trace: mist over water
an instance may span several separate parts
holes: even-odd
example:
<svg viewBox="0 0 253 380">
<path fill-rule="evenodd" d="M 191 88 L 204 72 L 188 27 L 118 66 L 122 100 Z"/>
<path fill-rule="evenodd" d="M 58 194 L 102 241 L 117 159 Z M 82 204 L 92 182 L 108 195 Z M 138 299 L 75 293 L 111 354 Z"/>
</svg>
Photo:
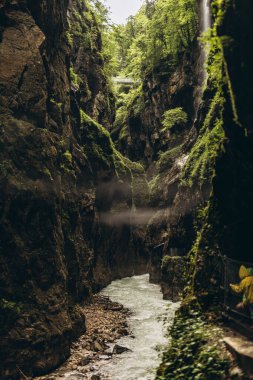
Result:
<svg viewBox="0 0 253 380">
<path fill-rule="evenodd" d="M 119 344 L 130 349 L 131 351 L 113 357 L 112 361 L 99 369 L 103 379 L 118 380 L 154 380 L 157 368 L 160 364 L 162 351 L 168 343 L 166 336 L 168 326 L 173 323 L 175 312 L 179 308 L 179 303 L 174 303 L 163 300 L 159 285 L 149 284 L 149 275 L 142 275 L 112 282 L 107 288 L 102 291 L 102 295 L 109 296 L 111 300 L 122 303 L 125 307 L 129 308 L 132 314 L 129 318 L 128 323 L 134 337 L 127 336 L 120 339 Z"/>
<path fill-rule="evenodd" d="M 103 213 L 100 214 L 100 221 L 104 224 L 111 226 L 117 226 L 126 224 L 129 225 L 146 225 L 153 216 L 158 212 L 162 212 L 165 210 L 160 210 L 150 209 L 146 208 L 148 209 L 140 209 L 133 211 L 131 209 L 122 211 Z"/>
<path fill-rule="evenodd" d="M 144 226 L 151 222 L 152 218 L 159 219 L 161 223 L 169 220 L 174 221 L 180 219 L 181 215 L 183 215 L 190 212 L 198 206 L 201 200 L 200 198 L 201 194 L 192 192 L 194 193 L 188 194 L 184 201 L 165 208 L 143 208 L 118 210 L 114 210 L 106 212 L 99 212 L 99 221 L 103 224 L 113 227 L 122 226 L 120 225 Z"/>
</svg>

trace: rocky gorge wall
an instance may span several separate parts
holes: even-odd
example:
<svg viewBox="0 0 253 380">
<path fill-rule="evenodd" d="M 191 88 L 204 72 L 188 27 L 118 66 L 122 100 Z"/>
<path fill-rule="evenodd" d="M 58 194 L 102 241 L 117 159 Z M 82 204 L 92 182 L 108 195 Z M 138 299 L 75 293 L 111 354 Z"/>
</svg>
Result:
<svg viewBox="0 0 253 380">
<path fill-rule="evenodd" d="M 151 177 L 155 171 L 155 162 L 158 160 L 159 152 L 164 152 L 173 148 L 181 144 L 193 123 L 195 115 L 193 95 L 197 84 L 197 79 L 194 73 L 197 65 L 198 57 L 198 47 L 196 42 L 188 51 L 179 55 L 177 59 L 172 56 L 161 61 L 151 72 L 147 74 L 141 86 L 135 90 L 128 108 L 127 116 L 123 125 L 124 133 L 119 134 L 117 143 L 121 151 L 131 159 L 142 162 L 145 166 Z M 162 123 L 164 112 L 169 109 L 177 107 L 182 107 L 188 115 L 188 122 L 185 127 L 171 133 L 162 130 Z"/>
<path fill-rule="evenodd" d="M 252 111 L 251 105 L 253 97 L 252 88 L 252 52 L 247 49 L 253 38 L 252 30 L 249 20 L 253 13 L 252 4 L 246 0 L 243 4 L 238 1 L 224 1 L 220 3 L 216 1 L 211 2 L 214 21 L 212 44 L 218 49 L 215 53 L 212 49 L 209 64 L 210 76 L 214 75 L 214 69 L 211 62 L 220 62 L 220 68 L 223 78 L 220 82 L 222 90 L 222 127 L 224 136 L 222 140 L 222 145 L 214 167 L 213 191 L 210 201 L 204 213 L 197 243 L 193 251 L 198 265 L 193 280 L 195 290 L 200 293 L 200 287 L 207 290 L 207 297 L 203 296 L 204 302 L 210 303 L 210 296 L 219 294 L 220 278 L 213 272 L 212 265 L 220 254 L 233 259 L 252 262 L 252 257 L 249 250 L 252 245 L 252 236 L 250 224 L 250 216 L 252 212 Z M 206 281 L 203 268 L 213 275 L 213 286 Z"/>
<path fill-rule="evenodd" d="M 155 151 L 153 138 L 152 158 L 157 164 L 149 167 L 148 174 L 152 173 L 153 177 L 150 183 L 151 197 L 151 205 L 157 212 L 149 222 L 148 235 L 151 250 L 151 280 L 161 283 L 166 298 L 177 300 L 180 291 L 187 285 L 187 294 L 196 297 L 204 308 L 214 306 L 223 300 L 222 285 L 224 268 L 221 259 L 223 255 L 239 260 L 252 261 L 250 250 L 252 239 L 250 219 L 252 203 L 252 140 L 251 136 L 252 120 L 251 106 L 253 97 L 251 84 L 252 78 L 252 55 L 246 42 L 252 40 L 252 32 L 249 21 L 252 10 L 251 2 L 240 4 L 236 1 L 224 1 L 211 1 L 213 26 L 206 40 L 209 53 L 206 67 L 208 79 L 203 88 L 202 98 L 196 113 L 194 113 L 198 93 L 194 87 L 198 84 L 199 68 L 196 64 L 197 52 L 193 53 L 192 59 L 181 60 L 182 64 L 167 76 L 156 79 L 155 85 L 150 92 L 146 91 L 150 78 L 143 85 L 143 108 L 132 117 L 133 111 L 129 114 L 129 133 L 141 130 L 143 142 L 147 140 L 140 120 L 145 120 L 146 130 L 151 131 L 157 125 L 157 142 L 162 144 Z M 190 116 L 189 121 L 181 130 L 172 129 L 166 139 L 161 134 L 163 112 L 168 108 L 173 108 L 182 106 Z M 131 139 L 131 135 L 128 141 L 134 143 L 137 138 Z M 185 278 L 180 285 L 177 278 Z M 163 72 L 163 64 L 158 72 Z M 174 78 L 182 78 L 177 82 Z M 188 100 L 187 106 L 184 99 Z"/>
<path fill-rule="evenodd" d="M 146 202 L 138 196 L 139 190 L 148 197 L 148 189 L 143 168 L 122 156 L 116 149 L 107 131 L 99 122 L 109 125 L 113 117 L 113 99 L 103 72 L 99 31 L 92 13 L 85 2 L 46 0 L 28 1 L 0 0 L 0 105 L 1 109 L 0 124 L 0 259 L 1 267 L 0 282 L 1 334 L 0 345 L 0 379 L 20 379 L 23 373 L 29 376 L 44 373 L 55 367 L 68 356 L 71 342 L 85 330 L 85 317 L 79 305 L 91 298 L 91 291 L 105 285 L 114 278 L 146 271 L 147 257 L 142 242 L 142 230 L 134 231 L 127 219 L 118 227 L 102 221 L 102 215 L 109 215 L 118 209 L 127 210 L 130 220 L 132 205 Z M 85 39 L 92 23 L 93 39 Z"/>
<path fill-rule="evenodd" d="M 169 212 L 169 226 L 164 225 L 164 234 L 168 234 L 159 260 L 154 256 L 154 269 L 163 258 L 161 273 L 155 269 L 155 279 L 159 278 L 164 283 L 164 290 L 171 297 L 170 285 L 174 283 L 174 277 L 177 270 L 179 257 L 175 257 L 175 263 L 170 257 L 177 253 L 181 256 L 189 252 L 185 274 L 191 292 L 196 295 L 204 307 L 209 307 L 223 300 L 222 285 L 224 268 L 220 257 L 224 255 L 238 260 L 251 261 L 250 250 L 251 245 L 250 218 L 252 203 L 252 188 L 251 184 L 252 162 L 251 120 L 252 88 L 249 84 L 252 80 L 252 55 L 248 50 L 246 40 L 252 41 L 252 32 L 248 18 L 252 11 L 251 4 L 246 1 L 243 5 L 236 1 L 212 1 L 211 5 L 213 21 L 213 26 L 208 41 L 209 54 L 207 62 L 207 71 L 208 79 L 204 88 L 202 101 L 195 121 L 196 133 L 192 144 L 187 152 L 187 158 L 179 173 L 179 186 L 172 204 L 180 216 L 173 222 L 173 213 Z M 163 179 L 158 178 L 157 182 L 162 190 L 167 187 L 162 184 Z M 164 180 L 169 183 L 168 179 L 163 175 Z M 189 244 L 184 244 L 184 238 Z M 152 232 L 155 225 L 151 225 Z M 182 247 L 187 249 L 181 251 Z"/>
<path fill-rule="evenodd" d="M 178 57 L 168 57 L 164 60 L 151 72 L 147 75 L 142 85 L 136 89 L 131 101 L 128 106 L 128 112 L 121 126 L 121 132 L 113 133 L 117 145 L 123 154 L 142 163 L 146 169 L 150 188 L 150 199 L 149 206 L 154 212 L 148 224 L 147 239 L 151 255 L 150 278 L 152 282 L 161 283 L 164 297 L 177 300 L 179 293 L 185 285 L 185 280 L 180 284 L 176 284 L 177 270 L 182 274 L 182 280 L 186 265 L 186 255 L 190 250 L 196 238 L 196 232 L 194 224 L 197 212 L 197 208 L 202 206 L 209 199 L 211 190 L 211 175 L 207 172 L 204 161 L 199 160 L 196 165 L 189 164 L 192 155 L 194 160 L 197 155 L 191 153 L 201 140 L 203 133 L 202 127 L 209 105 L 209 99 L 206 94 L 202 103 L 200 97 L 204 73 L 203 62 L 201 54 L 201 47 L 196 38 L 193 43 L 184 53 L 180 53 Z M 174 110 L 180 108 L 187 114 L 187 121 L 176 124 L 170 129 L 164 128 L 163 123 L 164 115 L 167 110 Z M 202 152 L 205 142 L 202 147 L 196 149 Z"/>
<path fill-rule="evenodd" d="M 209 4 L 212 9 L 213 28 L 206 39 L 209 55 L 206 65 L 208 80 L 204 83 L 203 53 L 196 41 L 175 63 L 175 57 L 168 57 L 157 66 L 144 80 L 143 84 L 136 90 L 128 106 L 127 114 L 122 124 L 122 129 L 113 135 L 120 150 L 129 157 L 142 162 L 146 168 L 150 184 L 150 205 L 155 212 L 148 225 L 148 239 L 151 252 L 151 281 L 161 282 L 164 293 L 170 298 L 172 293 L 171 284 L 177 288 L 174 277 L 177 269 L 188 263 L 182 273 L 187 272 L 190 284 L 198 284 L 195 291 L 199 291 L 203 286 L 216 294 L 222 279 L 220 271 L 212 274 L 212 267 L 216 266 L 221 254 L 250 261 L 251 235 L 250 231 L 252 158 L 251 153 L 251 123 L 252 113 L 250 109 L 252 102 L 251 86 L 246 84 L 251 82 L 252 75 L 250 71 L 252 56 L 245 41 L 252 39 L 248 16 L 252 11 L 250 3 L 246 2 L 242 5 L 235 1 L 213 1 Z M 187 113 L 188 121 L 175 126 L 168 131 L 163 126 L 163 116 L 167 109 L 181 107 Z M 204 271 L 208 266 L 212 281 L 204 285 L 208 277 Z M 178 287 L 182 290 L 186 282 Z M 177 299 L 177 295 L 173 294 L 172 298 Z"/>
<path fill-rule="evenodd" d="M 252 106 L 253 95 L 252 90 L 252 52 L 247 49 L 253 37 L 250 21 L 253 13 L 252 3 L 248 1 L 224 0 L 211 2 L 213 22 L 213 27 L 208 37 L 209 56 L 207 63 L 208 80 L 204 93 L 203 106 L 210 105 L 202 113 L 204 123 L 191 153 L 184 174 L 190 174 L 190 178 L 194 180 L 194 168 L 204 166 L 203 174 L 210 173 L 212 188 L 209 201 L 197 211 L 195 220 L 196 238 L 188 256 L 188 282 L 184 294 L 184 299 L 171 332 L 172 338 L 171 345 L 164 357 L 156 378 L 165 379 L 189 378 L 195 376 L 202 378 L 215 378 L 220 379 L 234 377 L 231 370 L 231 359 L 226 357 L 222 351 L 219 340 L 224 331 L 216 339 L 213 328 L 217 329 L 224 306 L 224 263 L 222 255 L 241 261 L 252 262 L 252 256 L 249 252 L 252 245 L 252 236 L 249 218 L 252 212 Z M 174 272 L 170 262 L 164 262 L 171 273 L 172 281 Z M 200 331 L 204 323 L 206 330 Z M 248 376 L 242 373 L 242 379 Z M 183 368 L 181 363 L 187 363 Z M 201 175 L 201 170 L 196 173 Z M 210 332 L 205 336 L 205 331 Z M 199 324 L 199 328 L 194 324 Z"/>
</svg>

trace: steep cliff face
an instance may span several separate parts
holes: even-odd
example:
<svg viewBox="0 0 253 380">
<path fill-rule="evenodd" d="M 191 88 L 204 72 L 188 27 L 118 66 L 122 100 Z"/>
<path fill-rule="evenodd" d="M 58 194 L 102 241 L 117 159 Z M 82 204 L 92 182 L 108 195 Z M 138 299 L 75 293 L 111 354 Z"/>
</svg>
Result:
<svg viewBox="0 0 253 380">
<path fill-rule="evenodd" d="M 84 1 L 71 0 L 69 4 L 68 13 L 68 17 L 69 29 L 67 33 L 67 37 L 68 43 L 71 49 L 71 55 L 70 60 L 71 62 L 70 73 L 72 81 L 72 90 L 75 95 L 75 99 L 80 107 L 81 106 L 89 116 L 104 126 L 108 128 L 114 120 L 115 108 L 115 104 L 114 96 L 110 88 L 105 72 L 102 50 L 102 41 L 97 20 L 88 3 Z"/>
<path fill-rule="evenodd" d="M 197 376 L 204 377 L 230 378 L 228 362 L 224 361 L 221 354 L 210 342 L 210 337 L 202 341 L 194 351 L 191 360 L 187 354 L 188 348 L 192 354 L 191 340 L 196 343 L 195 331 L 196 316 L 200 316 L 201 323 L 206 323 L 207 319 L 203 312 L 207 312 L 214 317 L 223 310 L 224 294 L 224 279 L 225 265 L 221 255 L 225 255 L 238 261 L 238 265 L 241 261 L 253 262 L 250 252 L 252 245 L 252 232 L 250 219 L 252 214 L 252 158 L 252 101 L 253 97 L 252 86 L 253 77 L 252 73 L 253 55 L 248 47 L 252 44 L 253 36 L 251 23 L 253 8 L 251 1 L 242 2 L 226 0 L 220 1 L 212 1 L 213 26 L 208 39 L 209 54 L 207 64 L 208 80 L 204 94 L 203 105 L 210 105 L 202 110 L 203 126 L 191 151 L 182 176 L 184 184 L 190 185 L 189 179 L 196 183 L 195 176 L 210 175 L 212 188 L 209 201 L 197 213 L 195 219 L 197 236 L 189 255 L 188 277 L 189 281 L 185 294 L 185 298 L 172 331 L 172 342 L 159 371 L 159 379 Z M 188 364 L 182 368 L 178 352 L 182 352 L 182 360 Z M 208 323 L 205 330 L 210 329 L 212 335 L 212 324 Z M 187 323 L 195 328 L 185 329 Z M 198 376 L 195 369 L 200 368 Z M 170 263 L 166 264 L 171 272 Z"/>
<path fill-rule="evenodd" d="M 217 27 L 220 38 L 227 37 L 228 43 L 224 41 L 222 45 L 229 83 L 229 88 L 226 95 L 228 104 L 224 128 L 227 139 L 226 150 L 219 160 L 217 170 L 217 177 L 215 181 L 214 196 L 214 202 L 219 211 L 220 221 L 225 227 L 219 243 L 222 251 L 232 258 L 239 258 L 250 261 L 252 257 L 250 251 L 252 244 L 251 222 L 252 208 L 252 157 L 252 134 L 253 120 L 252 104 L 253 94 L 252 85 L 253 77 L 252 70 L 253 56 L 252 52 L 248 47 L 253 41 L 253 32 L 249 21 L 253 13 L 253 5 L 247 0 L 243 5 L 235 1 L 231 3 L 224 2 L 223 16 Z M 234 22 L 229 22 L 230 17 Z"/>
<path fill-rule="evenodd" d="M 200 287 L 204 288 L 210 293 L 215 295 L 219 290 L 219 278 L 212 288 L 206 280 L 204 273 L 204 267 L 212 274 L 212 264 L 220 254 L 239 260 L 252 261 L 250 251 L 252 244 L 251 222 L 252 206 L 252 113 L 251 105 L 253 97 L 252 88 L 252 53 L 247 46 L 252 42 L 253 36 L 249 20 L 253 13 L 252 5 L 248 0 L 242 4 L 236 1 L 224 1 L 220 3 L 214 1 L 212 6 L 215 20 L 213 40 L 216 38 L 217 53 L 211 52 L 211 58 L 218 57 L 222 65 L 223 113 L 222 122 L 224 137 L 224 142 L 215 166 L 215 175 L 213 183 L 213 193 L 209 204 L 205 211 L 202 227 L 198 240 L 195 251 L 198 268 L 194 277 L 194 287 L 200 293 Z"/>
<path fill-rule="evenodd" d="M 85 149 L 91 168 L 95 191 L 95 207 L 96 213 L 93 229 L 89 234 L 90 239 L 93 243 L 92 247 L 94 254 L 93 273 L 95 289 L 107 284 L 113 279 L 123 277 L 133 273 L 145 272 L 147 267 L 148 255 L 144 245 L 144 232 L 142 228 L 133 228 L 134 225 L 131 212 L 132 206 L 140 207 L 147 202 L 149 190 L 144 171 L 141 165 L 133 163 L 121 155 L 115 148 L 107 131 L 93 123 L 92 120 L 102 123 L 108 129 L 113 121 L 115 114 L 114 97 L 105 74 L 105 67 L 103 59 L 101 37 L 96 19 L 87 2 L 71 1 L 69 5 L 68 15 L 69 29 L 67 33 L 67 39 L 71 49 L 70 57 L 71 99 L 71 124 L 77 139 Z M 115 221 L 115 212 L 119 216 L 120 222 Z M 86 124 L 85 128 L 80 131 L 80 127 L 82 123 Z M 140 193 L 145 194 L 140 200 Z M 123 219 L 120 214 L 125 215 Z"/>
<path fill-rule="evenodd" d="M 65 28 L 67 9 L 67 2 L 63 2 L 59 10 L 55 2 L 44 1 L 39 3 L 15 2 L 1 2 L 1 126 L 1 299 L 1 378 L 20 378 L 18 367 L 29 373 L 27 358 L 31 359 L 31 368 L 37 373 L 54 366 L 65 357 L 69 343 L 73 336 L 84 330 L 84 317 L 74 304 L 89 294 L 88 286 L 80 280 L 88 275 L 90 254 L 87 245 L 77 232 L 82 226 L 77 204 L 81 199 L 75 184 L 74 174 L 78 166 L 78 160 L 73 160 L 69 150 L 72 145 L 69 118 L 69 82 L 65 63 L 67 56 L 65 40 Z M 65 232 L 70 219 L 74 222 L 72 232 Z M 77 267 L 71 278 L 67 276 L 71 266 Z M 55 354 L 53 347 L 56 343 L 60 350 Z M 40 351 L 44 351 L 44 359 L 39 357 Z M 74 242 L 69 251 L 70 239 Z M 70 190 L 73 186 L 74 190 L 71 195 Z"/>
<path fill-rule="evenodd" d="M 134 186 L 134 178 L 141 177 L 141 189 L 147 185 L 142 167 L 123 158 L 116 150 L 106 129 L 95 121 L 110 123 L 111 107 L 111 97 L 103 71 L 103 63 L 100 59 L 99 31 L 91 13 L 84 2 L 52 1 L 1 1 L 0 2 L 0 105 L 1 109 L 0 126 L 0 233 L 1 237 L 0 250 L 1 273 L 0 278 L 1 337 L 0 342 L 1 379 L 19 379 L 22 372 L 29 376 L 44 373 L 64 360 L 69 352 L 71 341 L 85 329 L 85 318 L 79 304 L 90 297 L 90 288 L 103 285 L 115 277 L 132 274 L 133 260 L 140 261 L 136 271 L 143 271 L 148 258 L 138 245 L 130 227 L 124 224 L 118 229 L 101 222 L 101 213 L 110 213 L 119 206 L 129 212 L 134 202 L 138 203 L 138 186 Z M 88 19 L 96 33 L 95 47 L 85 49 L 77 39 L 85 36 Z M 111 247 L 116 235 L 120 239 L 123 233 L 126 240 Z M 75 24 L 80 29 L 78 35 L 68 36 Z M 129 266 L 125 265 L 127 255 L 126 244 L 130 242 Z M 78 13 L 82 19 L 73 21 Z M 68 31 L 68 22 L 73 24 Z M 105 270 L 101 275 L 100 266 Z M 106 245 L 102 237 L 107 239 Z M 91 61 L 94 69 L 92 73 Z"/>
</svg>

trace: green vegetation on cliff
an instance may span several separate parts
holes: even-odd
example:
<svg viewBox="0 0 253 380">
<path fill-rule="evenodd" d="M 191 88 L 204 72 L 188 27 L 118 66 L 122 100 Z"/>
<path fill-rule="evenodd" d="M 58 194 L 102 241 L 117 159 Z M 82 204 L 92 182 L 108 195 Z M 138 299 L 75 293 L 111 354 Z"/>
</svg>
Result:
<svg viewBox="0 0 253 380">
<path fill-rule="evenodd" d="M 187 115 L 182 108 L 183 107 L 178 107 L 164 112 L 162 124 L 164 128 L 163 131 L 167 131 L 165 130 L 170 129 L 173 127 L 177 125 L 183 125 L 186 123 L 188 118 Z"/>
<path fill-rule="evenodd" d="M 227 45 L 228 38 L 225 36 L 220 36 L 218 30 L 223 21 L 227 9 L 229 5 L 227 1 L 213 1 L 212 8 L 215 22 L 212 28 L 204 38 L 208 50 L 207 71 L 208 78 L 204 94 L 209 93 L 208 102 L 209 106 L 206 110 L 205 118 L 197 140 L 190 153 L 189 158 L 185 166 L 181 176 L 181 182 L 182 186 L 192 186 L 197 184 L 201 187 L 206 181 L 211 180 L 212 185 L 215 183 L 217 174 L 217 163 L 224 154 L 226 150 L 227 140 L 226 133 L 227 123 L 234 124 L 235 122 L 240 130 L 240 126 L 237 121 L 237 112 L 235 108 L 234 96 L 231 85 L 231 81 L 228 72 L 226 59 L 224 53 L 224 44 Z M 192 270 L 190 274 L 192 286 L 191 290 L 197 294 L 203 293 L 207 303 L 212 304 L 211 300 L 219 291 L 217 287 L 212 287 L 207 281 L 203 272 L 204 264 L 208 259 L 220 254 L 220 249 L 218 241 L 218 236 L 222 233 L 216 229 L 220 218 L 213 190 L 210 199 L 204 206 L 198 210 L 196 219 L 197 237 L 193 245 L 190 255 L 192 266 Z M 201 267 L 196 264 L 200 256 L 203 258 Z"/>
<path fill-rule="evenodd" d="M 208 51 L 207 72 L 208 77 L 204 95 L 204 99 L 207 92 L 212 95 L 208 97 L 208 103 L 205 110 L 206 114 L 196 142 L 191 151 L 188 159 L 181 176 L 181 183 L 185 186 L 191 186 L 194 184 L 200 186 L 214 177 L 215 173 L 215 164 L 217 158 L 223 149 L 225 138 L 223 127 L 225 96 L 225 91 L 229 84 L 229 79 L 226 74 L 222 47 L 220 39 L 217 35 L 216 30 L 216 23 L 203 40 Z"/>
<path fill-rule="evenodd" d="M 175 322 L 170 332 L 171 340 L 170 347 L 167 353 L 164 354 L 163 361 L 157 375 L 156 380 L 182 380 L 186 379 L 203 380 L 219 380 L 226 379 L 229 366 L 228 360 L 225 354 L 224 348 L 222 349 L 219 343 L 220 338 L 222 333 L 222 329 L 208 322 L 196 305 L 188 305 L 181 308 L 180 312 L 177 314 Z"/>
<path fill-rule="evenodd" d="M 190 121 L 189 110 L 179 105 L 173 105 L 170 99 L 171 95 L 166 92 L 166 82 L 169 90 L 169 78 L 174 74 L 196 42 L 199 24 L 198 17 L 198 8 L 195 0 L 191 1 L 159 0 L 155 1 L 146 1 L 136 15 L 129 18 L 126 25 L 113 26 L 111 30 L 111 37 L 117 48 L 117 54 L 119 65 L 117 75 L 130 77 L 135 79 L 135 83 L 130 87 L 121 85 L 117 87 L 116 119 L 111 130 L 113 139 L 121 152 L 133 159 L 141 161 L 145 167 L 150 166 L 152 160 L 157 160 L 160 154 L 162 163 L 158 162 L 157 167 L 166 165 L 166 147 L 171 144 L 170 148 L 175 149 L 178 142 L 170 143 L 178 132 L 186 127 Z M 175 87 L 182 85 L 185 78 L 180 82 L 179 77 L 182 73 L 175 76 Z M 164 100 L 155 98 L 165 96 Z M 163 95 L 160 86 L 164 86 Z M 173 138 L 168 135 L 172 132 Z M 173 151 L 171 155 L 173 160 Z"/>
</svg>

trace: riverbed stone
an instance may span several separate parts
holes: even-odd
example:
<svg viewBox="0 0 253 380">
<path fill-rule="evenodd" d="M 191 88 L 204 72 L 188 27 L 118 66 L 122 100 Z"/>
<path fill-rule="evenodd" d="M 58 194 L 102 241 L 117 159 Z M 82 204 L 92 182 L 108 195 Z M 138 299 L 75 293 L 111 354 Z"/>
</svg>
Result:
<svg viewBox="0 0 253 380">
<path fill-rule="evenodd" d="M 128 351 L 132 351 L 128 348 L 123 346 L 121 346 L 117 344 L 116 344 L 113 349 L 113 354 L 121 354 Z"/>
<path fill-rule="evenodd" d="M 95 351 L 103 351 L 103 346 L 99 341 L 95 341 L 93 345 Z"/>
<path fill-rule="evenodd" d="M 91 356 L 87 356 L 85 357 L 80 360 L 78 364 L 81 366 L 85 366 L 87 365 L 92 361 L 92 357 Z"/>
<path fill-rule="evenodd" d="M 117 330 L 118 334 L 123 335 L 121 336 L 125 336 L 129 334 L 129 331 L 125 328 L 121 328 Z"/>
<path fill-rule="evenodd" d="M 92 374 L 91 380 L 100 380 L 101 378 L 102 377 L 98 374 L 94 374 L 93 376 Z"/>
<path fill-rule="evenodd" d="M 109 345 L 105 344 L 105 337 L 111 342 L 115 342 L 116 336 L 115 331 L 123 331 L 127 325 L 126 319 L 129 314 L 124 309 L 116 311 L 110 310 L 113 304 L 106 296 L 106 298 L 100 295 L 95 295 L 92 302 L 90 304 L 83 307 L 83 311 L 86 317 L 87 330 L 85 334 L 80 337 L 79 341 L 72 345 L 71 355 L 67 361 L 57 370 L 52 375 L 52 380 L 57 380 L 63 374 L 72 376 L 71 372 L 74 371 L 83 377 L 76 377 L 76 379 L 87 379 L 91 380 L 91 375 L 100 376 L 98 372 L 99 366 L 103 361 L 111 360 L 114 344 Z M 49 380 L 47 376 L 41 376 L 36 380 Z M 104 308 L 105 303 L 109 305 L 108 309 Z"/>
</svg>

